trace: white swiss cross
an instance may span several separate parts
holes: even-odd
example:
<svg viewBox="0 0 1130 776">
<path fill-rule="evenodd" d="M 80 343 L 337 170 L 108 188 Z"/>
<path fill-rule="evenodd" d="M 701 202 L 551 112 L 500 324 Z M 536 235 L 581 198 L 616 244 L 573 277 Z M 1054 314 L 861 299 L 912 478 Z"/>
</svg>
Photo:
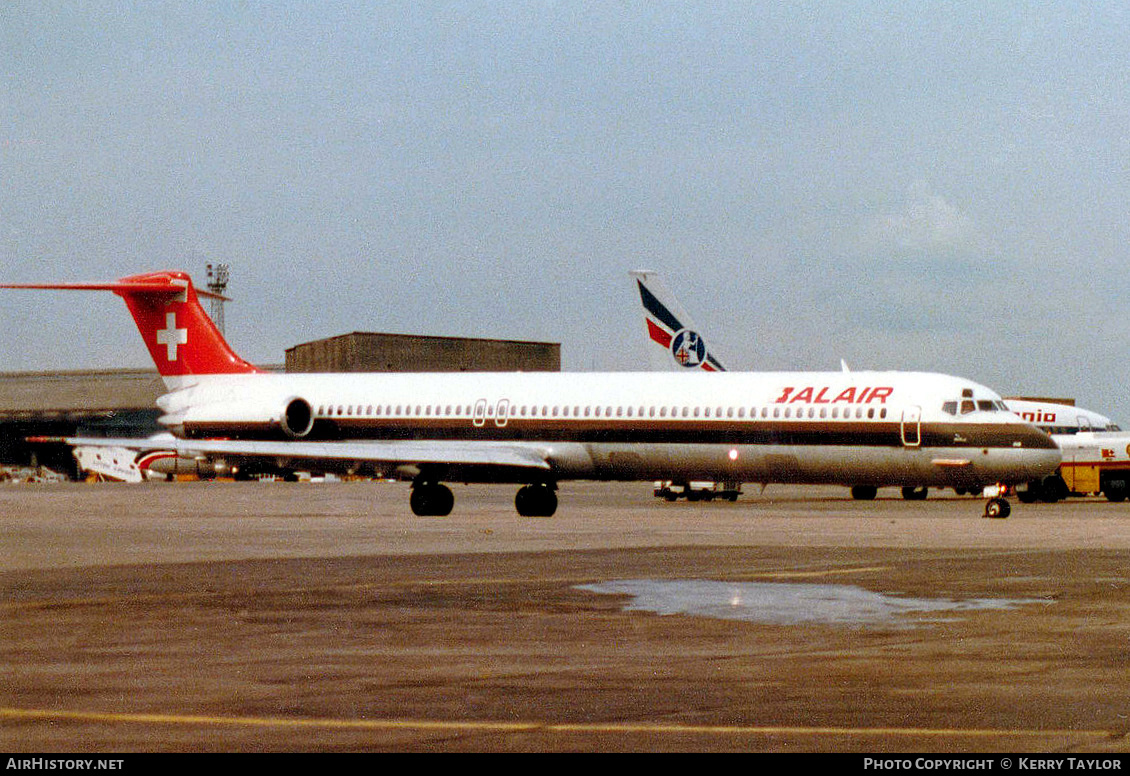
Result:
<svg viewBox="0 0 1130 776">
<path fill-rule="evenodd" d="M 187 328 L 176 328 L 176 319 L 174 311 L 166 314 L 166 328 L 157 330 L 156 339 L 158 344 L 165 345 L 167 349 L 167 361 L 177 361 L 177 350 L 178 346 L 186 344 L 188 339 Z"/>
</svg>

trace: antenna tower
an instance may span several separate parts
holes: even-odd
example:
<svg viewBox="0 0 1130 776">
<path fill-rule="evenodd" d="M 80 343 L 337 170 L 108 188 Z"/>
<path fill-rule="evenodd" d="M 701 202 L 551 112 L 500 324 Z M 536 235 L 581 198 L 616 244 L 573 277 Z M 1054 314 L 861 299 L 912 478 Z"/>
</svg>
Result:
<svg viewBox="0 0 1130 776">
<path fill-rule="evenodd" d="M 210 292 L 221 296 L 225 295 L 229 279 L 229 264 L 214 264 L 208 263 L 207 268 L 208 288 Z M 210 302 L 210 315 L 221 334 L 225 334 L 223 298 L 211 297 Z"/>
</svg>

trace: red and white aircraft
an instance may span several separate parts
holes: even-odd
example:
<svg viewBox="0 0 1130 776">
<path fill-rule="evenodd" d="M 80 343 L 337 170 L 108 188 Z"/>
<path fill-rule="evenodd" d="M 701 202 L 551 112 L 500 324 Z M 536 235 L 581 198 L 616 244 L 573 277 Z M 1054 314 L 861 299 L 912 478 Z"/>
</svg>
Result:
<svg viewBox="0 0 1130 776">
<path fill-rule="evenodd" d="M 157 401 L 164 414 L 160 420 L 179 440 L 169 446 L 181 455 L 223 456 L 229 460 L 266 461 L 296 470 L 389 471 L 413 482 L 410 503 L 416 515 L 444 515 L 452 510 L 451 482 L 509 482 L 521 485 L 514 503 L 520 515 L 549 516 L 557 509 L 556 482 L 573 479 L 647 481 L 674 475 L 688 479 L 847 484 L 870 481 L 973 488 L 1030 481 L 1055 471 L 1061 454 L 1051 439 L 1007 410 L 996 392 L 968 380 L 940 374 L 892 372 L 742 373 L 686 370 L 682 373 L 468 373 L 284 374 L 264 372 L 235 355 L 205 312 L 187 273 L 160 271 L 102 283 L 13 284 L 4 288 L 108 290 L 124 299 L 169 391 Z M 986 514 L 1007 515 L 1008 501 L 990 501 Z M 963 401 L 975 403 L 975 412 L 953 412 Z"/>
</svg>

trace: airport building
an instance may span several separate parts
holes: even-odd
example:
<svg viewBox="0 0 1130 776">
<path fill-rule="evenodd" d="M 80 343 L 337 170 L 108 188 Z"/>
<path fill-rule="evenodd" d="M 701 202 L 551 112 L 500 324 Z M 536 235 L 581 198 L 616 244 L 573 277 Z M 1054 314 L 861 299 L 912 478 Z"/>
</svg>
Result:
<svg viewBox="0 0 1130 776">
<path fill-rule="evenodd" d="M 286 350 L 286 371 L 298 373 L 321 372 L 368 372 L 561 371 L 560 344 L 539 342 L 355 332 L 299 345 Z"/>
<path fill-rule="evenodd" d="M 48 445 L 27 442 L 28 437 L 90 436 L 145 437 L 163 430 L 157 422 L 160 412 L 154 402 L 166 390 L 156 370 L 112 370 L 0 373 L 0 465 L 27 467 L 41 466 L 72 477 L 79 474 L 69 448 L 58 444 Z M 358 332 L 295 346 L 286 351 L 286 372 L 492 371 L 560 371 L 560 344 L 554 343 Z"/>
</svg>

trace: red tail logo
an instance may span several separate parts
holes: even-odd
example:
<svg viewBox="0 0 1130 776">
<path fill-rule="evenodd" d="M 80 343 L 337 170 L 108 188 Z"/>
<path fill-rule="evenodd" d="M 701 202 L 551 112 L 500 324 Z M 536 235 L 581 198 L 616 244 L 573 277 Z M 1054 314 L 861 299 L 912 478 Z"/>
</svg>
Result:
<svg viewBox="0 0 1130 776">
<path fill-rule="evenodd" d="M 102 283 L 18 284 L 0 286 L 8 288 L 95 290 L 111 291 L 125 300 L 159 373 L 165 378 L 209 374 L 252 373 L 261 371 L 235 354 L 199 302 L 198 293 L 186 272 L 151 273 L 127 277 L 114 282 Z"/>
<path fill-rule="evenodd" d="M 234 353 L 199 302 L 198 293 L 187 274 L 182 272 L 165 272 L 126 277 L 115 284 L 114 292 L 125 300 L 161 376 L 256 372 L 260 371 Z"/>
</svg>

